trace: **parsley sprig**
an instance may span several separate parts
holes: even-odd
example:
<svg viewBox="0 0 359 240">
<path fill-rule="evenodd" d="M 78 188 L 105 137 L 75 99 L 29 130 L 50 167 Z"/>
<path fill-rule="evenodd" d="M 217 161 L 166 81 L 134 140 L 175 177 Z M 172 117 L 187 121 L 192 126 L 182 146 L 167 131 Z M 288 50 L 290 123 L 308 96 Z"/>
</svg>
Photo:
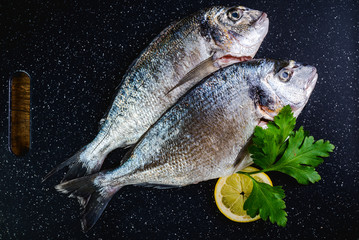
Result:
<svg viewBox="0 0 359 240">
<path fill-rule="evenodd" d="M 303 184 L 314 183 L 322 179 L 315 168 L 323 162 L 323 157 L 329 157 L 329 152 L 333 152 L 334 146 L 330 142 L 321 140 L 315 141 L 313 137 L 301 127 L 296 132 L 294 129 L 296 122 L 296 118 L 294 117 L 290 106 L 285 106 L 274 119 L 274 121 L 267 123 L 267 130 L 260 127 L 256 127 L 254 132 L 253 143 L 248 149 L 254 162 L 260 169 L 260 171 L 252 172 L 237 172 L 246 175 L 250 177 L 253 183 L 253 188 L 250 195 L 244 204 L 244 208 L 249 216 L 254 217 L 259 214 L 262 219 L 267 221 L 268 217 L 272 223 L 276 223 L 280 226 L 285 226 L 287 221 L 285 209 L 285 203 L 283 200 L 285 196 L 284 191 L 281 186 L 271 186 L 267 184 L 256 181 L 251 175 L 256 173 L 263 172 L 276 171 L 284 173 L 296 179 L 298 183 Z"/>
</svg>

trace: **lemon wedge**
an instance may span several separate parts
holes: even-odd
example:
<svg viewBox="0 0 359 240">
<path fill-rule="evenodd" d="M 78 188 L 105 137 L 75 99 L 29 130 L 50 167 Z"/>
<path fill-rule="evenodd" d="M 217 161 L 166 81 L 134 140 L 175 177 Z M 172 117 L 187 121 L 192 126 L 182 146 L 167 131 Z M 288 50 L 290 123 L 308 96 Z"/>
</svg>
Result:
<svg viewBox="0 0 359 240">
<path fill-rule="evenodd" d="M 253 218 L 250 217 L 243 208 L 244 203 L 249 196 L 252 190 L 253 186 L 252 180 L 247 176 L 243 174 L 235 173 L 231 175 L 226 177 L 220 177 L 216 185 L 214 194 L 217 206 L 222 213 L 228 218 L 233 221 L 240 222 L 250 222 L 258 220 L 261 217 L 258 215 Z M 263 182 L 269 184 L 273 186 L 270 178 L 264 173 L 250 175 L 259 182 Z M 249 172 L 260 171 L 253 167 L 248 167 L 240 171 Z"/>
</svg>

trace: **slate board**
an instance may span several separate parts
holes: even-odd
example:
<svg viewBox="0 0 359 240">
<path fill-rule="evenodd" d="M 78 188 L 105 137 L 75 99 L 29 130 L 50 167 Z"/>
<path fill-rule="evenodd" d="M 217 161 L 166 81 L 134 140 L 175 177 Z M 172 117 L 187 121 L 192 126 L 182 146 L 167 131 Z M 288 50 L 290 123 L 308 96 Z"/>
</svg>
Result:
<svg viewBox="0 0 359 240">
<path fill-rule="evenodd" d="M 158 33 L 170 23 L 202 8 L 214 5 L 236 6 L 238 1 L 202 1 L 180 0 L 158 1 L 109 1 L 101 3 L 94 1 L 4 1 L 0 2 L 0 87 L 0 239 L 236 239 L 359 239 L 359 187 L 358 182 L 359 104 L 359 9 L 359 1 L 308 1 L 242 0 L 241 5 L 267 12 L 270 22 L 269 32 L 256 57 L 291 59 L 315 65 L 318 69 L 319 79 L 310 101 L 297 121 L 314 136 L 330 140 L 336 147 L 335 151 L 318 169 L 322 179 L 319 183 L 301 187 L 288 177 L 278 174 L 271 174 L 274 184 L 283 185 L 287 196 L 288 225 L 283 228 L 262 221 L 246 224 L 232 223 L 218 211 L 214 201 L 213 192 L 215 180 L 177 189 L 161 190 L 130 186 L 124 188 L 112 200 L 93 230 L 84 235 L 80 230 L 78 202 L 56 192 L 53 187 L 61 178 L 61 174 L 42 184 L 41 179 L 52 167 L 66 159 L 94 138 L 97 133 L 99 121 L 107 111 L 122 76 L 130 64 Z M 15 70 L 25 70 L 30 74 L 32 87 L 31 130 L 31 148 L 29 154 L 16 158 L 9 150 L 8 116 L 9 80 Z M 109 162 L 114 162 L 122 157 L 126 151 L 112 152 L 108 158 Z"/>
</svg>

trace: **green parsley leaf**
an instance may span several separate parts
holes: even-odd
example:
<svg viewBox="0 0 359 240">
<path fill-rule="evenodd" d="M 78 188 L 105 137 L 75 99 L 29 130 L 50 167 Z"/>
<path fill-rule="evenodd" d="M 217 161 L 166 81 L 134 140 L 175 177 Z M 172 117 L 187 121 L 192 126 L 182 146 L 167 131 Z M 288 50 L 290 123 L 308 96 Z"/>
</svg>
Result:
<svg viewBox="0 0 359 240">
<path fill-rule="evenodd" d="M 302 127 L 293 135 L 293 136 L 289 138 L 287 148 L 284 153 L 282 157 L 272 166 L 265 171 L 278 171 L 289 175 L 296 179 L 300 184 L 308 184 L 309 182 L 313 183 L 319 181 L 321 178 L 314 168 L 323 162 L 323 159 L 320 157 L 329 157 L 329 152 L 333 152 L 334 146 L 327 141 L 320 140 L 315 142 L 312 136 L 307 137 Z"/>
<path fill-rule="evenodd" d="M 287 213 L 282 209 L 285 209 L 285 202 L 282 200 L 285 196 L 284 191 L 281 186 L 277 186 L 273 187 L 268 184 L 259 182 L 252 178 L 253 186 L 252 192 L 244 204 L 244 208 L 249 216 L 254 217 L 259 214 L 263 220 L 267 220 L 268 216 L 272 223 L 276 223 L 280 226 L 285 226 L 287 221 Z"/>
<path fill-rule="evenodd" d="M 286 140 L 292 132 L 294 128 L 296 123 L 296 119 L 293 115 L 291 108 L 288 104 L 287 106 L 283 107 L 282 109 L 274 119 L 274 121 L 267 124 L 268 129 L 264 129 L 260 127 L 256 127 L 254 132 L 253 145 L 249 147 L 249 151 L 252 155 L 254 163 L 264 169 L 269 167 L 276 161 L 277 157 L 283 153 L 286 147 Z"/>
<path fill-rule="evenodd" d="M 329 157 L 329 152 L 333 152 L 334 146 L 327 141 L 320 140 L 315 142 L 313 137 L 308 135 L 310 134 L 304 131 L 302 127 L 297 131 L 293 131 L 296 121 L 289 105 L 286 105 L 274 119 L 274 121 L 268 123 L 268 128 L 264 129 L 256 127 L 253 140 L 253 145 L 249 147 L 249 152 L 251 153 L 254 163 L 263 169 L 264 172 L 273 171 L 278 171 L 289 175 L 296 179 L 301 184 L 305 184 L 317 182 L 321 179 L 320 175 L 316 172 L 314 168 L 324 161 L 321 157 Z M 289 137 L 288 141 L 285 140 Z"/>
<path fill-rule="evenodd" d="M 334 146 L 327 141 L 320 140 L 315 141 L 313 137 L 301 127 L 298 131 L 294 131 L 296 120 L 291 110 L 290 106 L 285 106 L 274 119 L 274 121 L 267 124 L 268 128 L 264 129 L 256 126 L 253 139 L 253 144 L 249 147 L 249 151 L 255 164 L 262 168 L 259 172 L 278 171 L 287 174 L 295 179 L 301 184 L 305 184 L 317 182 L 321 179 L 320 175 L 314 169 L 323 162 L 323 157 L 328 157 L 329 153 L 333 151 Z M 255 217 L 258 213 L 262 219 L 266 220 L 268 217 L 272 223 L 276 223 L 280 226 L 285 226 L 287 221 L 285 209 L 285 204 L 283 200 L 285 196 L 283 189 L 279 186 L 273 187 L 267 184 L 258 182 L 251 177 L 253 184 L 252 192 L 244 204 L 244 208 L 251 217 Z M 252 173 L 248 172 L 238 172 L 247 175 L 258 173 L 258 171 Z"/>
<path fill-rule="evenodd" d="M 273 132 L 274 134 L 278 136 L 278 143 L 280 143 L 284 142 L 293 130 L 295 126 L 296 122 L 296 118 L 293 115 L 292 108 L 288 105 L 284 107 L 283 107 L 277 116 L 274 117 L 274 121 L 270 122 L 267 124 L 268 128 L 268 130 Z"/>
</svg>

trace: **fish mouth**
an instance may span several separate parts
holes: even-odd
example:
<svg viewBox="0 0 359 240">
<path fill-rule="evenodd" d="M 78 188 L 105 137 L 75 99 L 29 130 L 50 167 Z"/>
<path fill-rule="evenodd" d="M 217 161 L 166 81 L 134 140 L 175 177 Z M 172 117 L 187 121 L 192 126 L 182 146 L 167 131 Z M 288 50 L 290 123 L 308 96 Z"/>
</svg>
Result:
<svg viewBox="0 0 359 240">
<path fill-rule="evenodd" d="M 260 17 L 256 20 L 255 25 L 255 27 L 262 27 L 264 23 L 265 24 L 266 22 L 270 22 L 269 21 L 267 14 L 264 12 L 263 12 Z"/>
<path fill-rule="evenodd" d="M 262 42 L 267 34 L 269 29 L 269 20 L 266 13 L 263 12 L 261 16 L 259 17 L 255 23 L 254 28 L 261 33 L 258 33 L 261 35 L 260 42 Z M 258 30 L 259 29 L 261 30 Z"/>
<path fill-rule="evenodd" d="M 299 106 L 291 106 L 293 113 L 294 116 L 297 117 L 306 105 L 312 92 L 313 91 L 317 81 L 318 77 L 317 71 L 315 67 L 314 66 L 310 77 L 304 88 L 306 92 L 306 99 L 304 103 Z"/>
<path fill-rule="evenodd" d="M 307 92 L 308 90 L 310 94 L 311 92 L 314 88 L 318 78 L 317 70 L 314 66 L 313 69 L 309 78 L 309 79 L 304 88 Z"/>
<path fill-rule="evenodd" d="M 259 18 L 252 24 L 252 31 L 256 33 L 255 35 L 255 39 L 243 39 L 243 36 L 232 30 L 228 30 L 228 32 L 227 32 L 231 39 L 234 39 L 239 46 L 241 47 L 241 51 L 245 50 L 247 52 L 251 52 L 250 54 L 254 56 L 260 45 L 263 41 L 268 32 L 269 22 L 269 20 L 266 13 L 263 12 Z"/>
</svg>

